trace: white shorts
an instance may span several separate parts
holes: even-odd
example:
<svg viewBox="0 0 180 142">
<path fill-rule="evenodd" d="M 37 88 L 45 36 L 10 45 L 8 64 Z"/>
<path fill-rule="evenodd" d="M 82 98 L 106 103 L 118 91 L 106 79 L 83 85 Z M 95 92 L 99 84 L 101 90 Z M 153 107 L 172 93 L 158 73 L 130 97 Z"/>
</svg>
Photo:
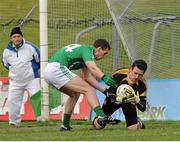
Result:
<svg viewBox="0 0 180 142">
<path fill-rule="evenodd" d="M 61 63 L 55 62 L 51 62 L 53 63 L 48 63 L 45 69 L 43 75 L 44 73 L 44 78 L 47 83 L 51 85 L 52 85 L 58 89 L 60 89 L 62 87 L 71 80 L 75 77 L 78 76 L 72 72 L 65 66 L 60 64 Z"/>
</svg>

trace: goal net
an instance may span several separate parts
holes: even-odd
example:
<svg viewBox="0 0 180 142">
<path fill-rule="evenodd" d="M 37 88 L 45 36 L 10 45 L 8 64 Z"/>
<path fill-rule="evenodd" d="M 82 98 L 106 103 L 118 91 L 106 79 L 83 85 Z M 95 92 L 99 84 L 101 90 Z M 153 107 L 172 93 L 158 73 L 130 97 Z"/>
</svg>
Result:
<svg viewBox="0 0 180 142">
<path fill-rule="evenodd" d="M 109 54 L 107 58 L 97 63 L 101 67 L 104 72 L 109 73 L 111 74 L 113 69 L 115 70 L 118 66 L 117 64 L 113 66 L 113 54 L 117 54 L 117 50 L 119 50 L 119 46 L 118 42 L 119 38 L 115 34 L 114 36 L 112 35 L 116 33 L 113 30 L 113 22 L 110 14 L 109 13 L 108 9 L 104 0 L 78 0 L 80 1 L 70 0 L 67 1 L 63 0 L 50 0 L 48 6 L 48 10 L 49 16 L 48 14 L 49 32 L 49 56 L 50 56 L 58 49 L 68 44 L 74 43 L 89 44 L 93 44 L 94 41 L 99 38 L 103 38 L 109 41 L 112 47 L 111 53 Z M 113 53 L 113 46 L 117 46 L 116 52 Z M 126 55 L 120 59 L 124 59 L 124 63 L 127 59 Z M 125 54 L 123 51 L 121 52 Z M 116 31 L 115 27 L 114 30 Z"/>
<path fill-rule="evenodd" d="M 132 61 L 140 58 L 146 60 L 148 64 L 148 70 L 145 78 L 151 79 L 156 78 L 154 79 L 163 78 L 180 78 L 180 72 L 179 68 L 180 64 L 180 56 L 178 46 L 179 48 L 180 43 L 179 39 L 180 35 L 180 20 L 179 9 L 180 1 L 176 0 L 171 1 L 165 0 L 160 0 L 156 1 L 148 0 L 105 0 L 111 14 L 113 20 L 118 31 L 118 33 L 122 41 L 124 47 L 130 60 Z"/>
<path fill-rule="evenodd" d="M 96 39 L 101 38 L 106 39 L 111 45 L 111 50 L 107 57 L 102 60 L 97 62 L 98 66 L 107 74 L 112 74 L 113 71 L 117 69 L 121 66 L 126 67 L 130 62 L 126 53 L 121 43 L 111 17 L 106 4 L 104 0 L 52 0 L 48 2 L 48 34 L 49 48 L 48 52 L 49 58 L 55 52 L 59 49 L 69 44 L 75 43 L 86 44 L 92 44 Z M 49 99 L 51 106 L 55 106 L 54 103 L 58 104 L 56 97 L 50 98 Z M 59 91 L 55 93 L 59 95 Z M 51 95 L 52 89 L 49 92 Z M 61 97 L 61 102 L 63 99 Z"/>
<path fill-rule="evenodd" d="M 98 38 L 102 38 L 106 39 L 110 42 L 112 49 L 108 57 L 101 61 L 97 62 L 98 66 L 106 73 L 110 74 L 115 70 L 119 68 L 129 68 L 132 61 L 140 58 L 145 60 L 148 64 L 148 70 L 146 74 L 146 79 L 176 78 L 180 77 L 180 72 L 179 68 L 180 64 L 180 56 L 178 47 L 180 43 L 178 39 L 180 35 L 180 25 L 178 11 L 178 6 L 180 2 L 177 0 L 172 1 L 164 0 L 153 1 L 147 0 L 77 0 L 79 1 L 72 0 L 52 0 L 48 2 L 48 19 L 49 57 L 56 51 L 64 46 L 72 43 L 91 44 Z M 56 97 L 49 99 L 52 103 L 57 101 Z"/>
</svg>

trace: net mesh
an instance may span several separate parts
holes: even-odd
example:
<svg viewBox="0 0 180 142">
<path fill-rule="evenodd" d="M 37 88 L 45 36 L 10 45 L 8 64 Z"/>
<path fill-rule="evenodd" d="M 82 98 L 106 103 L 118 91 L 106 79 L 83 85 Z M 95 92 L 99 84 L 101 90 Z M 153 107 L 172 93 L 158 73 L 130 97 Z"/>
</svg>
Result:
<svg viewBox="0 0 180 142">
<path fill-rule="evenodd" d="M 2 55 L 3 51 L 10 39 L 9 35 L 11 31 L 11 29 L 15 27 L 15 26 L 19 26 L 21 23 L 25 26 L 22 26 L 22 29 L 25 40 L 30 41 L 39 46 L 39 11 L 38 6 L 39 8 L 39 2 L 36 0 L 29 0 L 27 4 L 27 1 L 20 0 L 15 2 L 12 0 L 1 0 L 0 3 L 0 57 L 2 60 Z M 0 77 L 7 77 L 8 75 L 8 71 L 3 67 L 2 62 L 0 62 Z M 30 13 L 31 15 L 27 18 L 25 22 L 23 22 L 23 20 L 30 11 Z M 31 12 L 31 10 L 35 5 L 35 7 Z"/>
<path fill-rule="evenodd" d="M 141 58 L 146 60 L 149 66 L 149 69 L 147 74 L 147 78 L 179 78 L 180 74 L 179 65 L 179 56 L 180 32 L 179 9 L 180 1 L 176 0 L 169 1 L 167 0 L 152 1 L 148 0 L 138 0 L 134 1 L 128 0 L 107 0 L 110 4 L 113 12 L 120 26 L 122 27 L 121 30 L 128 46 L 131 57 L 128 57 L 126 50 L 124 50 L 122 43 L 117 41 L 120 39 L 112 34 L 116 33 L 113 30 L 113 21 L 106 4 L 104 0 L 93 0 L 79 1 L 67 0 L 69 1 L 61 0 L 52 0 L 48 2 L 49 44 L 49 57 L 58 49 L 68 44 L 76 42 L 90 44 L 92 44 L 96 38 L 104 38 L 108 40 L 112 47 L 111 52 L 106 59 L 96 62 L 104 72 L 111 74 L 112 71 L 120 67 L 123 68 L 129 67 L 129 58 L 133 60 L 137 58 Z M 8 1 L 2 0 L 0 7 L 0 22 L 1 26 L 0 31 L 0 43 L 0 56 L 2 56 L 2 52 L 9 39 L 9 33 L 11 29 L 19 24 L 32 7 L 35 4 L 36 8 L 29 20 L 23 28 L 25 39 L 32 41 L 39 46 L 39 32 L 38 5 L 38 1 L 32 0 L 28 1 L 28 5 L 21 1 L 13 4 L 13 10 L 8 3 L 13 3 L 13 1 L 9 0 Z M 9 74 L 3 66 L 2 68 L 2 63 L 0 63 L 1 70 L 0 71 L 1 76 L 6 76 Z M 159 27 L 154 29 L 158 22 L 162 22 Z M 114 47 L 118 44 L 118 48 Z M 79 32 L 83 32 L 82 33 L 78 35 Z M 122 15 L 121 19 L 118 18 Z M 87 30 L 86 32 L 82 30 Z"/>
<path fill-rule="evenodd" d="M 118 29 L 121 34 L 121 38 L 125 44 L 123 44 L 125 48 L 129 53 L 129 57 L 131 61 L 139 58 L 143 59 L 147 61 L 149 67 L 145 78 L 151 79 L 156 78 L 156 79 L 161 78 L 180 78 L 180 72 L 179 68 L 180 64 L 179 60 L 180 60 L 179 48 L 180 42 L 179 38 L 180 36 L 180 15 L 178 15 L 180 11 L 179 7 L 180 1 L 176 0 L 171 1 L 165 0 L 152 1 L 148 0 L 134 0 L 136 1 L 128 0 L 105 0 L 109 8 L 114 21 L 117 22 L 116 28 Z"/>
<path fill-rule="evenodd" d="M 57 50 L 61 48 L 66 45 L 74 43 L 89 44 L 93 44 L 94 41 L 99 38 L 103 38 L 107 40 L 111 44 L 112 48 L 111 52 L 110 53 L 106 59 L 97 62 L 98 66 L 106 73 L 107 73 L 111 74 L 114 68 L 114 70 L 119 66 L 115 64 L 113 68 L 113 40 L 116 40 L 112 38 L 113 31 L 112 26 L 113 28 L 112 20 L 111 18 L 105 2 L 104 0 L 92 0 L 80 1 L 68 0 L 70 1 L 62 0 L 51 0 L 48 5 L 48 9 L 49 13 L 48 17 L 49 27 L 49 56 L 50 56 Z M 125 56 L 123 56 L 118 60 L 126 60 L 127 58 L 126 53 L 122 52 Z M 116 55 L 119 56 L 119 53 Z"/>
<path fill-rule="evenodd" d="M 180 72 L 179 68 L 180 64 L 180 51 L 179 47 L 180 43 L 180 7 L 180 0 L 157 0 L 159 1 L 151 0 L 72 0 L 48 0 L 48 28 L 49 48 L 48 55 L 49 57 L 59 49 L 66 45 L 73 43 L 92 44 L 96 39 L 101 38 L 108 40 L 112 48 L 106 58 L 97 62 L 98 65 L 105 73 L 110 74 L 119 67 L 124 68 L 129 68 L 131 61 L 140 58 L 146 60 L 149 66 L 146 76 L 147 79 L 170 78 L 180 78 Z M 30 0 L 26 1 L 20 0 L 14 3 L 12 0 L 1 0 L 0 11 L 0 44 L 0 58 L 4 48 L 9 40 L 9 34 L 11 29 L 22 21 L 25 15 L 29 12 L 33 5 L 36 5 L 36 8 L 29 20 L 23 28 L 24 37 L 29 41 L 31 41 L 37 45 L 39 45 L 39 4 L 37 0 Z M 59 92 L 49 89 L 57 95 L 50 98 L 50 108 L 57 106 L 61 98 L 59 98 Z M 0 76 L 8 76 L 8 72 L 2 65 L 0 61 Z M 119 26 L 122 34 L 121 41 L 117 32 Z M 107 2 L 109 3 L 111 10 L 114 15 L 113 19 L 108 7 Z M 118 23 L 115 28 L 114 22 L 115 18 Z M 127 45 L 126 47 L 122 41 L 122 36 Z"/>
<path fill-rule="evenodd" d="M 84 44 L 92 44 L 96 39 L 101 38 L 106 39 L 111 45 L 113 49 L 113 44 L 112 33 L 113 33 L 112 22 L 108 9 L 104 0 L 82 0 L 78 1 L 72 0 L 51 0 L 48 4 L 48 39 L 49 45 L 48 54 L 49 58 L 59 49 L 69 44 L 77 43 Z M 112 70 L 118 67 L 119 62 L 113 65 L 113 56 L 114 52 L 111 50 L 109 55 L 103 60 L 97 62 L 98 65 L 105 73 L 110 74 L 112 73 Z M 55 96 L 54 98 L 50 98 L 50 106 L 57 106 L 53 104 L 57 100 Z M 59 93 L 56 92 L 57 95 L 58 97 Z M 119 57 L 119 51 L 117 55 Z M 63 98 L 60 99 L 63 100 Z"/>
</svg>

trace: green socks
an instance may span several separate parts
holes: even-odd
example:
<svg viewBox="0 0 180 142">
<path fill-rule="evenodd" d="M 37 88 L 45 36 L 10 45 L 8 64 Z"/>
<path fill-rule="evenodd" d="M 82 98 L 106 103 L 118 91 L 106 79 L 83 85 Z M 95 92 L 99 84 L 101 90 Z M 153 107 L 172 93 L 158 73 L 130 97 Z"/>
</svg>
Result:
<svg viewBox="0 0 180 142">
<path fill-rule="evenodd" d="M 41 116 L 41 91 L 39 91 L 37 92 L 30 97 L 30 101 L 34 112 L 36 117 L 39 116 Z"/>
<path fill-rule="evenodd" d="M 105 115 L 101 107 L 99 106 L 98 106 L 93 109 L 97 116 L 105 116 Z"/>
<path fill-rule="evenodd" d="M 62 121 L 64 122 L 62 122 L 65 127 L 69 127 L 70 125 L 70 120 L 71 114 L 68 114 L 64 113 L 63 120 Z"/>
<path fill-rule="evenodd" d="M 64 113 L 62 122 L 65 127 L 69 127 L 70 125 L 70 120 L 71 114 Z M 97 116 L 105 116 L 105 115 L 101 107 L 99 106 L 98 106 L 93 109 Z"/>
</svg>

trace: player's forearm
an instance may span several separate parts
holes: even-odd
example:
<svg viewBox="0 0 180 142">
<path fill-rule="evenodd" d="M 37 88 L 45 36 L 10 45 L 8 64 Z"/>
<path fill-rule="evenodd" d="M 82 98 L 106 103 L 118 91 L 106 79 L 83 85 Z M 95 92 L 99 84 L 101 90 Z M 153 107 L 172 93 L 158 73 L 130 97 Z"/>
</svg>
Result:
<svg viewBox="0 0 180 142">
<path fill-rule="evenodd" d="M 94 62 L 93 62 L 90 61 L 86 63 L 87 66 L 92 75 L 99 79 L 103 79 L 102 78 L 104 74 L 96 65 Z"/>
<path fill-rule="evenodd" d="M 97 81 L 95 77 L 93 77 L 90 73 L 87 77 L 86 75 L 86 81 L 92 86 L 102 92 L 104 92 L 105 88 L 106 87 L 104 87 Z"/>
<path fill-rule="evenodd" d="M 137 108 L 142 112 L 144 112 L 146 109 L 146 100 L 142 99 L 144 100 L 142 100 L 137 104 Z"/>
<path fill-rule="evenodd" d="M 98 67 L 94 67 L 92 68 L 91 68 L 90 72 L 91 70 L 91 72 L 96 78 L 101 79 L 102 79 L 102 78 L 104 74 Z"/>
<path fill-rule="evenodd" d="M 106 88 L 101 85 L 97 82 L 98 81 L 94 79 L 92 80 L 87 81 L 95 88 L 99 90 L 100 92 L 104 92 L 104 91 Z"/>
</svg>

